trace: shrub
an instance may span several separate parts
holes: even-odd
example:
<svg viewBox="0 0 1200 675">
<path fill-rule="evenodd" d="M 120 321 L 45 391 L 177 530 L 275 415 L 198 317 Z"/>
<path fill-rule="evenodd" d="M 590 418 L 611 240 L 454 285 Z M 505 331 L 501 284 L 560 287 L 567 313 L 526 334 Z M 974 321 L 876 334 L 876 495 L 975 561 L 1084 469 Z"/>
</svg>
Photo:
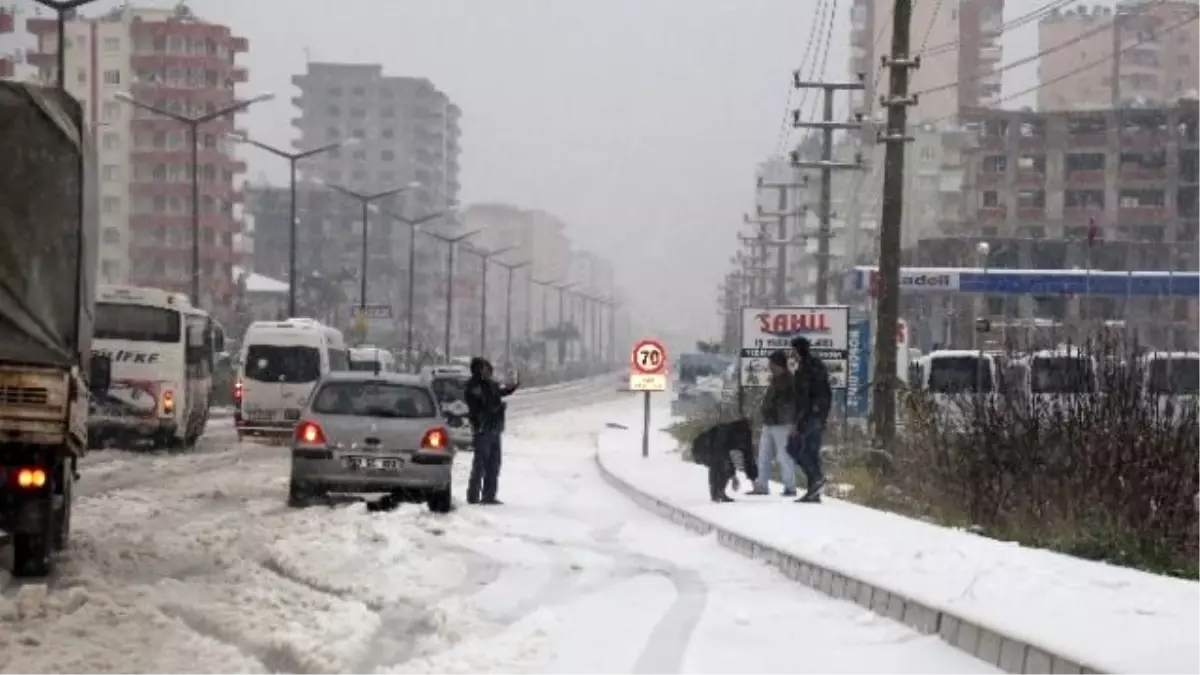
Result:
<svg viewBox="0 0 1200 675">
<path fill-rule="evenodd" d="M 888 481 L 919 505 L 916 509 L 943 523 L 974 526 L 989 536 L 1059 550 L 1069 554 L 1178 575 L 1197 576 L 1197 467 L 1200 463 L 1200 437 L 1195 400 L 1167 400 L 1144 387 L 1143 368 L 1136 359 L 1123 359 L 1106 345 L 1088 344 L 1073 350 L 1099 364 L 1100 389 L 1070 396 L 1036 396 L 1009 377 L 992 394 L 944 394 L 914 393 L 909 399 L 909 425 Z"/>
</svg>

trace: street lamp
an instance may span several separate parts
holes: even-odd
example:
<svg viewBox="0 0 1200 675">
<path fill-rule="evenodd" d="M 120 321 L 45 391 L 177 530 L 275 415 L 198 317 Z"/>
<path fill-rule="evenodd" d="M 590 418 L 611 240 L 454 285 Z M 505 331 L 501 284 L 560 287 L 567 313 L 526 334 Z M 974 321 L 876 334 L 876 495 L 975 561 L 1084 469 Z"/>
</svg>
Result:
<svg viewBox="0 0 1200 675">
<path fill-rule="evenodd" d="M 541 287 L 541 331 L 543 335 L 542 346 L 542 350 L 543 356 L 542 363 L 543 369 L 548 368 L 549 355 L 546 347 L 545 336 L 545 332 L 548 326 L 548 292 L 559 280 L 538 280 L 530 278 L 531 284 L 535 284 Z"/>
<path fill-rule="evenodd" d="M 564 363 L 566 349 L 565 332 L 565 322 L 564 301 L 566 292 L 575 287 L 578 286 L 578 282 L 569 282 L 553 287 L 559 292 L 558 329 L 560 339 L 559 344 L 558 360 L 560 366 Z"/>
<path fill-rule="evenodd" d="M 362 241 L 360 279 L 360 301 L 359 306 L 360 314 L 364 321 L 366 313 L 368 249 L 369 212 L 372 202 L 402 193 L 408 190 L 420 187 L 421 183 L 413 181 L 404 186 L 385 191 L 373 193 L 361 193 L 336 185 L 329 185 L 330 188 L 344 195 L 359 201 L 361 205 L 362 225 Z"/>
<path fill-rule="evenodd" d="M 428 231 L 422 232 L 446 243 L 448 247 L 447 264 L 446 311 L 444 341 L 444 357 L 448 362 L 450 358 L 453 299 L 453 276 L 454 254 L 457 244 L 479 233 L 483 230 L 475 230 L 453 237 L 449 237 Z"/>
<path fill-rule="evenodd" d="M 198 159 L 199 143 L 198 129 L 201 125 L 245 109 L 256 103 L 274 99 L 274 94 L 264 93 L 199 116 L 189 116 L 173 112 L 139 100 L 126 92 L 116 92 L 114 98 L 139 108 L 173 120 L 188 127 L 191 139 L 191 209 L 192 241 L 191 302 L 199 308 L 200 282 L 200 270 L 199 253 L 200 231 Z"/>
<path fill-rule="evenodd" d="M 358 139 L 349 139 L 341 142 L 328 144 L 298 152 L 289 152 L 246 137 L 230 134 L 231 139 L 254 146 L 288 161 L 290 173 L 289 239 L 288 262 L 288 317 L 297 316 L 296 302 L 297 212 L 297 165 L 298 161 L 345 146 L 358 143 Z"/>
<path fill-rule="evenodd" d="M 507 270 L 505 330 L 505 353 L 506 363 L 511 364 L 512 360 L 511 340 L 512 334 L 512 318 L 511 314 L 512 306 L 512 297 L 514 273 L 517 270 L 529 267 L 532 263 L 531 259 L 519 263 L 509 264 L 499 260 L 496 262 Z M 527 305 L 527 322 L 530 310 Z"/>
<path fill-rule="evenodd" d="M 72 15 L 76 9 L 97 0 L 33 0 L 38 4 L 50 9 L 56 13 L 57 46 L 56 57 L 56 85 L 58 89 L 65 90 L 65 26 L 68 15 Z"/>
<path fill-rule="evenodd" d="M 441 211 L 413 219 L 381 209 L 382 214 L 404 224 L 409 226 L 410 230 L 408 261 L 408 281 L 406 315 L 406 335 L 405 354 L 406 364 L 411 368 L 417 363 L 412 358 L 412 350 L 414 338 L 415 273 L 416 254 L 415 256 L 416 236 L 419 227 L 423 224 L 446 215 L 449 211 Z"/>
<path fill-rule="evenodd" d="M 486 358 L 487 352 L 486 345 L 487 323 L 487 296 L 488 264 L 491 258 L 496 257 L 513 250 L 518 247 L 509 246 L 493 251 L 487 251 L 483 249 L 476 249 L 471 251 L 480 257 L 482 270 L 481 277 L 481 312 L 480 355 Z"/>
</svg>

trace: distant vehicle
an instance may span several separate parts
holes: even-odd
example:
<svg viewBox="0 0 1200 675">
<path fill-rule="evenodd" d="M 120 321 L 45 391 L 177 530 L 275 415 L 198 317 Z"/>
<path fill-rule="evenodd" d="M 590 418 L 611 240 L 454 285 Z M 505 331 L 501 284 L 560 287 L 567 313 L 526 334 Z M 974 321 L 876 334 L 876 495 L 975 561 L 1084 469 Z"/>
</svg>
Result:
<svg viewBox="0 0 1200 675">
<path fill-rule="evenodd" d="M 1200 352 L 1184 352 L 1153 351 L 1143 355 L 1141 359 L 1141 369 L 1144 386 L 1154 401 L 1158 418 L 1164 420 L 1187 421 L 1186 414 L 1195 412 L 1200 405 Z"/>
<path fill-rule="evenodd" d="M 349 370 L 349 358 L 342 333 L 315 320 L 294 318 L 283 321 L 260 321 L 251 324 L 243 340 L 238 377 L 235 387 L 235 423 L 240 440 L 248 435 L 286 438 L 290 435 L 315 384 L 322 375 Z"/>
<path fill-rule="evenodd" d="M 421 380 L 430 386 L 438 402 L 447 425 L 454 446 L 459 449 L 468 450 L 472 448 L 473 435 L 467 418 L 468 410 L 465 401 L 465 386 L 470 377 L 469 367 L 462 365 L 434 365 L 423 368 L 421 375 Z"/>
<path fill-rule="evenodd" d="M 432 390 L 416 376 L 390 373 L 334 372 L 320 378 L 293 434 L 288 504 L 298 508 L 331 493 L 388 494 L 398 501 L 426 503 L 431 511 L 444 514 L 452 508 L 452 473 L 455 451 Z"/>
<path fill-rule="evenodd" d="M 208 420 L 211 401 L 213 369 L 217 353 L 224 350 L 224 330 L 204 311 L 192 306 L 187 296 L 159 289 L 104 285 L 98 288 L 93 350 L 109 357 L 112 363 L 112 383 L 108 392 L 93 397 L 88 423 L 90 445 L 97 447 L 109 442 L 128 443 L 149 442 L 156 447 L 179 448 L 192 446 L 203 433 Z"/>
<path fill-rule="evenodd" d="M 101 396 L 110 388 L 111 362 L 106 355 L 93 353 L 94 277 L 97 260 L 96 235 L 99 231 L 94 155 L 79 101 L 55 89 L 0 81 L 0 147 L 5 148 L 4 170 L 0 172 L 0 277 L 4 278 L 0 295 L 0 544 L 11 543 L 14 575 L 37 578 L 52 572 L 55 552 L 64 550 L 69 538 L 78 459 L 87 453 L 89 394 Z"/>
<path fill-rule="evenodd" d="M 378 347 L 365 345 L 349 349 L 349 369 L 353 371 L 386 372 L 398 372 L 397 361 L 390 351 Z"/>
</svg>

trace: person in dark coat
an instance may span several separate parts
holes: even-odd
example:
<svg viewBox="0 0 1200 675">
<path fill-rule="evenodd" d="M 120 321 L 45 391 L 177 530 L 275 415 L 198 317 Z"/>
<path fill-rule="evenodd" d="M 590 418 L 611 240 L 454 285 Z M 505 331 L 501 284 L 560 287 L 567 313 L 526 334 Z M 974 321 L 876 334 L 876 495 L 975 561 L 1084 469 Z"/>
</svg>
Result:
<svg viewBox="0 0 1200 675">
<path fill-rule="evenodd" d="M 788 448 L 805 475 L 807 487 L 805 495 L 795 501 L 802 503 L 819 503 L 826 482 L 821 454 L 822 435 L 832 404 L 832 393 L 828 373 L 821 360 L 811 354 L 811 344 L 807 338 L 798 337 L 791 343 L 798 363 L 795 375 L 796 427 Z"/>
<path fill-rule="evenodd" d="M 519 383 L 504 385 L 494 381 L 492 363 L 481 357 L 474 357 L 469 364 L 471 376 L 465 385 L 464 398 L 468 411 L 467 417 L 473 432 L 473 451 L 472 466 L 468 482 L 467 503 L 473 504 L 498 505 L 502 503 L 497 498 L 498 483 L 502 460 L 501 436 L 504 430 L 506 421 L 506 403 L 503 399 L 517 390 Z"/>
<path fill-rule="evenodd" d="M 762 399 L 760 410 L 762 425 L 759 441 L 757 459 L 759 474 L 749 495 L 768 495 L 771 462 L 773 458 L 777 463 L 784 488 L 782 495 L 786 497 L 796 497 L 796 466 L 787 448 L 791 434 L 796 422 L 795 380 L 789 369 L 787 352 L 779 350 L 770 354 L 768 361 L 771 379 Z"/>
<path fill-rule="evenodd" d="M 709 494 L 712 501 L 720 503 L 735 501 L 726 494 L 726 487 L 736 475 L 736 466 L 733 456 L 733 451 L 739 451 L 743 462 L 743 469 L 752 482 L 758 475 L 758 469 L 753 457 L 753 439 L 749 421 L 744 418 L 718 424 L 702 432 L 693 440 L 691 449 L 693 462 L 708 467 Z"/>
</svg>

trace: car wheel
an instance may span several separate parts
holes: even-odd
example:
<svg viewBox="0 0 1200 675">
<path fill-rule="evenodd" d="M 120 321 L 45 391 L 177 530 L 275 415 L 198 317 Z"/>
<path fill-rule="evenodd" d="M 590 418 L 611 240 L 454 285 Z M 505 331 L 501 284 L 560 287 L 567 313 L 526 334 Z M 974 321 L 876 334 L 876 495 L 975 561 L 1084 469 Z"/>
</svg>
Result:
<svg viewBox="0 0 1200 675">
<path fill-rule="evenodd" d="M 311 505 L 318 492 L 312 488 L 312 486 L 292 480 L 289 484 L 287 503 L 288 508 L 304 508 Z"/>
<path fill-rule="evenodd" d="M 451 511 L 453 506 L 452 491 L 448 485 L 446 489 L 433 492 L 427 497 L 427 505 L 430 511 L 436 513 L 447 513 Z"/>
</svg>

